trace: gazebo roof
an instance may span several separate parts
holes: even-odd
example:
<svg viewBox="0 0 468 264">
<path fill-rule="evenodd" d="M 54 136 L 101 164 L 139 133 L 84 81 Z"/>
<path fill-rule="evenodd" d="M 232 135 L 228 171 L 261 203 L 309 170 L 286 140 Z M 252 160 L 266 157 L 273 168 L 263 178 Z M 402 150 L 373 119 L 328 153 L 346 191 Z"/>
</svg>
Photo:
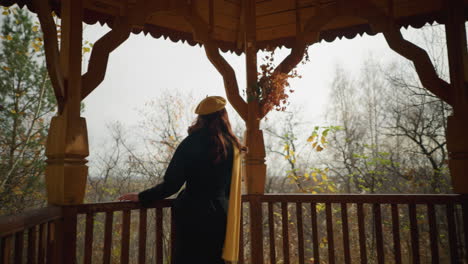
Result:
<svg viewBox="0 0 468 264">
<path fill-rule="evenodd" d="M 256 23 L 257 49 L 282 46 L 290 47 L 294 42 L 296 32 L 302 29 L 309 18 L 317 14 L 319 8 L 333 4 L 341 0 L 256 0 Z M 240 55 L 243 51 L 243 32 L 241 0 L 192 0 L 192 6 L 210 26 L 210 33 L 223 52 L 231 51 Z M 397 25 L 405 28 L 409 26 L 419 28 L 428 23 L 443 23 L 445 18 L 444 5 L 444 0 L 371 0 L 375 5 L 380 7 L 395 18 Z M 193 36 L 191 28 L 184 18 L 170 12 L 162 11 L 150 15 L 142 28 L 133 29 L 134 33 L 145 33 L 157 38 L 168 38 L 174 42 L 182 41 L 192 45 L 200 44 Z M 127 15 L 135 4 L 136 0 L 85 0 L 84 5 L 84 22 L 88 24 L 105 24 L 112 28 L 115 17 Z M 320 33 L 320 39 L 330 42 L 338 38 L 346 38 L 350 39 L 365 33 L 372 35 L 379 33 L 373 31 L 367 21 L 357 17 L 343 16 L 335 19 L 324 27 Z M 0 4 L 8 6 L 16 3 L 21 6 L 25 5 L 34 12 L 32 0 L 0 0 Z M 60 10 L 60 0 L 50 0 L 53 8 L 57 14 Z M 468 0 L 465 0 L 465 15 L 468 19 Z"/>
</svg>

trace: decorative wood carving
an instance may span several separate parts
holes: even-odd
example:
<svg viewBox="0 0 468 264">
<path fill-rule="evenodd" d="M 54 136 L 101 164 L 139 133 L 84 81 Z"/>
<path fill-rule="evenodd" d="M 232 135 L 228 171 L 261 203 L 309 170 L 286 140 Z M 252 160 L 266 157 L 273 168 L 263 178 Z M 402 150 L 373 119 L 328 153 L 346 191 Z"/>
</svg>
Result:
<svg viewBox="0 0 468 264">
<path fill-rule="evenodd" d="M 247 121 L 247 104 L 240 95 L 239 92 L 238 84 L 234 70 L 231 66 L 220 53 L 218 48 L 209 33 L 209 26 L 197 13 L 193 11 L 188 7 L 182 11 L 186 20 L 191 26 L 193 30 L 195 39 L 203 43 L 208 58 L 222 76 L 223 77 L 227 98 L 237 112 L 244 121 Z"/>
<path fill-rule="evenodd" d="M 104 79 L 106 72 L 109 54 L 124 42 L 129 36 L 131 31 L 131 27 L 127 16 L 122 18 L 118 18 L 114 27 L 114 28 L 98 40 L 94 45 L 88 66 L 88 70 L 83 76 L 83 82 L 82 99 L 86 98 Z"/>
<path fill-rule="evenodd" d="M 359 3 L 359 8 L 354 8 L 356 15 L 366 19 L 375 31 L 382 32 L 388 44 L 393 50 L 414 63 L 415 68 L 418 75 L 423 86 L 438 97 L 449 104 L 453 105 L 453 99 L 451 94 L 450 85 L 445 81 L 439 78 L 431 61 L 429 56 L 425 50 L 405 39 L 402 35 L 399 28 L 395 23 L 394 20 L 377 7 L 367 0 L 357 0 L 353 4 L 357 7 L 356 3 Z"/>
<path fill-rule="evenodd" d="M 45 54 L 46 54 L 46 63 L 48 71 L 57 101 L 58 105 L 58 111 L 60 114 L 63 110 L 64 104 L 65 89 L 64 91 L 64 78 L 61 69 L 59 57 L 59 53 L 57 35 L 56 25 L 53 19 L 50 5 L 49 1 L 33 0 L 34 7 L 37 11 L 38 16 L 43 33 Z"/>
<path fill-rule="evenodd" d="M 104 79 L 106 72 L 109 54 L 119 46 L 126 40 L 127 40 L 133 27 L 142 28 L 148 15 L 153 10 L 146 5 L 145 0 L 139 0 L 136 5 L 126 17 L 117 17 L 115 21 L 112 30 L 99 39 L 95 44 L 92 51 L 87 71 L 83 76 L 83 82 L 82 99 L 86 98 Z M 158 8 L 154 4 L 153 8 Z"/>
</svg>

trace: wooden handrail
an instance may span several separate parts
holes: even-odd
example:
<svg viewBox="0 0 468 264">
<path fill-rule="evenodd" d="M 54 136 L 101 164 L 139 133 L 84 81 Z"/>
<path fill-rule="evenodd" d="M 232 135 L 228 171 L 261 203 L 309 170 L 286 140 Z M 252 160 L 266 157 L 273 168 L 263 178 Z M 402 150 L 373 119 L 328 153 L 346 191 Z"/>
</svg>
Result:
<svg viewBox="0 0 468 264">
<path fill-rule="evenodd" d="M 64 206 L 64 208 L 71 209 L 75 209 L 78 214 L 90 213 L 111 212 L 115 211 L 132 210 L 139 210 L 145 208 L 140 203 L 136 202 L 104 202 L 102 203 L 91 203 L 75 205 L 70 205 Z M 157 201 L 148 206 L 147 208 L 160 208 L 171 207 L 174 199 L 165 199 L 163 200 Z"/>
<path fill-rule="evenodd" d="M 260 202 L 304 202 L 327 203 L 367 203 L 371 204 L 375 203 L 386 204 L 437 204 L 460 203 L 468 201 L 468 195 L 456 194 L 306 194 L 276 193 L 274 194 L 254 195 L 256 194 L 243 195 L 243 201 L 246 202 L 250 201 L 256 197 L 259 197 Z"/>
<path fill-rule="evenodd" d="M 0 216 L 0 237 L 4 237 L 20 231 L 22 231 L 38 225 L 62 218 L 62 208 L 55 206 L 50 206 L 48 207 L 28 210 L 18 215 L 4 216 Z"/>
</svg>

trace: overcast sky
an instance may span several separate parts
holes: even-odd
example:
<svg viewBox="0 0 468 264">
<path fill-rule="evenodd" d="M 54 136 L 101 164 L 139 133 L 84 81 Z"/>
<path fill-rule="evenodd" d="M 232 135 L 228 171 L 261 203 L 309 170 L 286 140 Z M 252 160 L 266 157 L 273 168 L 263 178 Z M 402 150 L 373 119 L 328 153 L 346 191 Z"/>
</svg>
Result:
<svg viewBox="0 0 468 264">
<path fill-rule="evenodd" d="M 174 43 L 169 40 L 155 39 L 149 35 L 145 37 L 143 34 L 136 35 L 132 34 L 128 40 L 111 53 L 105 79 L 97 89 L 84 100 L 86 107 L 83 115 L 87 120 L 91 153 L 107 136 L 106 124 L 118 121 L 128 127 L 135 125 L 140 119 L 137 109 L 150 100 L 155 99 L 163 89 L 179 89 L 183 91 L 192 92 L 195 96 L 190 107 L 194 108 L 198 102 L 207 95 L 218 95 L 225 96 L 222 78 L 208 60 L 202 48 L 180 43 Z M 304 65 L 299 65 L 298 70 L 303 77 L 292 81 L 291 86 L 295 91 L 290 98 L 291 104 L 303 106 L 306 121 L 319 125 L 323 122 L 330 86 L 336 66 L 339 65 L 351 72 L 358 72 L 364 60 L 371 55 L 382 62 L 393 60 L 398 58 L 397 54 L 390 50 L 382 35 L 373 36 L 359 36 L 351 40 L 346 39 L 336 40 L 331 43 L 323 42 L 312 45 L 309 49 L 310 61 Z M 236 71 L 241 90 L 245 87 L 245 57 L 233 54 L 223 53 Z M 85 26 L 84 39 L 93 42 L 110 29 L 97 25 Z M 290 51 L 283 48 L 277 52 L 277 59 L 282 59 Z M 411 38 L 415 30 L 410 30 L 404 34 Z"/>
</svg>

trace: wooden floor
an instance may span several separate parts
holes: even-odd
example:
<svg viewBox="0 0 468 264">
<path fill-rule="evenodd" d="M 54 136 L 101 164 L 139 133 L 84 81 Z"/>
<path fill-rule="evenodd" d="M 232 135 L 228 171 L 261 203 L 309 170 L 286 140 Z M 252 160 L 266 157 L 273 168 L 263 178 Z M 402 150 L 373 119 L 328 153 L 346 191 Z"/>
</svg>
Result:
<svg viewBox="0 0 468 264">
<path fill-rule="evenodd" d="M 243 206 L 240 263 L 260 264 L 265 263 L 337 263 L 468 263 L 468 197 L 461 195 L 398 195 L 304 194 L 268 194 L 264 195 L 243 195 Z M 0 217 L 0 251 L 2 263 L 170 263 L 176 229 L 172 223 L 172 199 L 155 202 L 150 208 L 143 208 L 138 203 L 118 202 L 42 208 L 26 212 L 18 216 Z"/>
</svg>

